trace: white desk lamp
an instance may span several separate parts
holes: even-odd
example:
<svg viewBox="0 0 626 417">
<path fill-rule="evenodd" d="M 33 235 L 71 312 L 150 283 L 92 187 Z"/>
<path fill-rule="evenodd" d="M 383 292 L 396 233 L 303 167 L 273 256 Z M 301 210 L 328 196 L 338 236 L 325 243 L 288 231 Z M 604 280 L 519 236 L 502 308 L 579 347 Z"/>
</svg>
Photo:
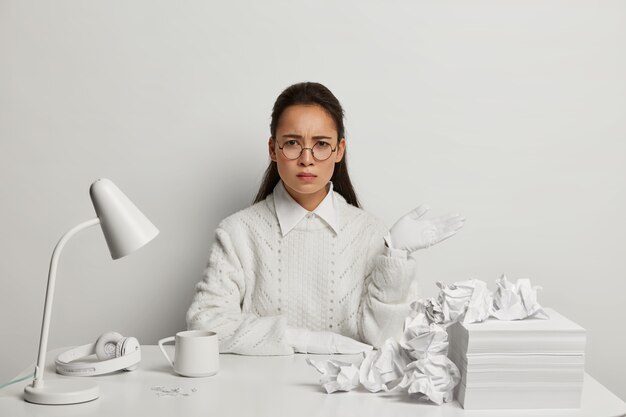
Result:
<svg viewBox="0 0 626 417">
<path fill-rule="evenodd" d="M 90 194 L 96 213 L 97 217 L 76 226 L 63 235 L 54 249 L 50 265 L 38 357 L 33 383 L 24 388 L 24 401 L 41 404 L 73 404 L 95 400 L 99 395 L 99 389 L 97 385 L 89 381 L 77 380 L 56 380 L 45 385 L 43 379 L 50 321 L 58 260 L 65 243 L 76 233 L 87 228 L 100 224 L 113 260 L 120 258 L 133 252 L 143 246 L 157 236 L 159 231 L 117 187 L 114 183 L 107 179 L 98 179 L 90 186 Z"/>
</svg>

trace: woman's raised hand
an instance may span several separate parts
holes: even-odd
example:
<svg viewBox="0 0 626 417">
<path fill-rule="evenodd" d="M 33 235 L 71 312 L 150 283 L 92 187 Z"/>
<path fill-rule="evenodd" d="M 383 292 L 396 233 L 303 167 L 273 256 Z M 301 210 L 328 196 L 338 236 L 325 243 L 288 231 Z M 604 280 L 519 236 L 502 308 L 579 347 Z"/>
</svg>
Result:
<svg viewBox="0 0 626 417">
<path fill-rule="evenodd" d="M 428 205 L 422 204 L 402 217 L 393 225 L 385 239 L 389 247 L 396 249 L 403 249 L 411 252 L 432 246 L 456 234 L 458 230 L 462 228 L 466 219 L 458 214 L 441 216 L 433 219 L 421 219 L 429 209 Z"/>
</svg>

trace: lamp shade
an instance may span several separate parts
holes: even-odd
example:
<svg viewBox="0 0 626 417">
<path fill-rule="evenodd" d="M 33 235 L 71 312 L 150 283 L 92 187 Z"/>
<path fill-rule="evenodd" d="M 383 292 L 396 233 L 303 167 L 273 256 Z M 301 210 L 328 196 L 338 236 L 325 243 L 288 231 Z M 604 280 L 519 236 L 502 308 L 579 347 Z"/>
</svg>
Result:
<svg viewBox="0 0 626 417">
<path fill-rule="evenodd" d="M 90 196 L 97 215 L 110 252 L 113 259 L 121 258 L 137 250 L 158 235 L 159 231 L 116 185 L 108 179 L 98 179 L 90 186 Z"/>
</svg>

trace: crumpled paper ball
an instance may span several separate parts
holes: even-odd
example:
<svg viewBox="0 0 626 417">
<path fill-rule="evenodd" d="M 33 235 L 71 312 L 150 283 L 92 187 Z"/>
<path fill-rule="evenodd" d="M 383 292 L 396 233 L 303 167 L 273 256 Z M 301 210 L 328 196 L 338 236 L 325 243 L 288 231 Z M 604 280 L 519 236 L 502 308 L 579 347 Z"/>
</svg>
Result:
<svg viewBox="0 0 626 417">
<path fill-rule="evenodd" d="M 314 361 L 309 358 L 306 358 L 306 362 L 318 370 L 322 375 L 320 379 L 320 382 L 329 394 L 338 391 L 349 391 L 357 387 L 359 383 L 359 369 L 354 364 L 331 359 L 324 361 Z"/>
<path fill-rule="evenodd" d="M 449 323 L 460 321 L 464 323 L 482 322 L 488 318 L 492 310 L 493 299 L 492 294 L 488 289 L 485 282 L 477 279 L 469 279 L 471 280 L 462 281 L 447 285 L 441 282 L 437 282 L 440 292 L 438 298 L 444 317 L 444 322 Z"/>
<path fill-rule="evenodd" d="M 436 355 L 447 355 L 448 349 L 448 335 L 445 329 L 441 326 L 433 323 L 427 329 L 429 330 L 418 333 L 416 329 L 410 327 L 406 329 L 401 339 L 401 345 L 411 357 L 418 359 L 427 354 Z"/>
<path fill-rule="evenodd" d="M 437 300 L 431 298 L 415 301 L 410 304 L 411 311 L 404 323 L 404 331 L 399 344 L 406 350 L 408 354 L 414 358 L 419 358 L 428 352 L 431 354 L 440 354 L 447 355 L 448 343 L 448 336 L 443 326 L 432 321 L 443 319 L 443 313 L 439 314 L 442 310 Z"/>
<path fill-rule="evenodd" d="M 423 310 L 429 322 L 430 323 L 441 324 L 445 323 L 445 316 L 443 312 L 443 309 L 439 301 L 434 298 L 428 298 L 423 301 Z M 415 308 L 411 305 L 412 309 Z"/>
<path fill-rule="evenodd" d="M 420 394 L 427 399 L 439 405 L 445 402 L 449 402 L 453 400 L 453 391 L 455 387 L 461 379 L 459 370 L 453 362 L 444 355 L 435 355 L 423 358 L 413 362 L 408 365 L 404 376 L 400 382 L 392 388 L 395 390 L 405 390 L 410 394 Z"/>
<path fill-rule="evenodd" d="M 504 274 L 496 281 L 497 288 L 493 296 L 493 303 L 491 315 L 500 320 L 518 320 L 533 316 L 544 319 L 549 318 L 547 314 L 539 304 L 537 300 L 537 292 L 542 288 L 538 286 L 532 287 L 529 279 L 518 279 L 515 284 L 510 283 Z"/>
<path fill-rule="evenodd" d="M 411 337 L 407 336 L 409 339 L 416 335 L 418 335 L 430 331 L 430 321 L 428 316 L 426 313 L 426 307 L 423 300 L 411 302 L 409 315 L 405 318 L 403 327 L 405 334 L 409 329 L 411 332 Z"/>
<path fill-rule="evenodd" d="M 396 340 L 389 338 L 384 343 L 377 351 L 371 351 L 366 354 L 360 366 L 360 376 L 359 381 L 366 389 L 372 392 L 387 391 L 387 384 L 401 379 L 404 375 L 406 366 L 410 363 L 412 359 L 404 350 Z"/>
</svg>

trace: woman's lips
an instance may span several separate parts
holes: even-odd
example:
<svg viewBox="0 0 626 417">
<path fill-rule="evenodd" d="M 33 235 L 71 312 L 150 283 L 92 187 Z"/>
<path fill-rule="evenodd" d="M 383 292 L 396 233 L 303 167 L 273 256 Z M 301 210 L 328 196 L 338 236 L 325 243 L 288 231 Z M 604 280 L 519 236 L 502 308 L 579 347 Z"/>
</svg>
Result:
<svg viewBox="0 0 626 417">
<path fill-rule="evenodd" d="M 313 181 L 316 177 L 316 175 L 309 173 L 300 173 L 296 175 L 300 180 L 305 181 Z"/>
</svg>

